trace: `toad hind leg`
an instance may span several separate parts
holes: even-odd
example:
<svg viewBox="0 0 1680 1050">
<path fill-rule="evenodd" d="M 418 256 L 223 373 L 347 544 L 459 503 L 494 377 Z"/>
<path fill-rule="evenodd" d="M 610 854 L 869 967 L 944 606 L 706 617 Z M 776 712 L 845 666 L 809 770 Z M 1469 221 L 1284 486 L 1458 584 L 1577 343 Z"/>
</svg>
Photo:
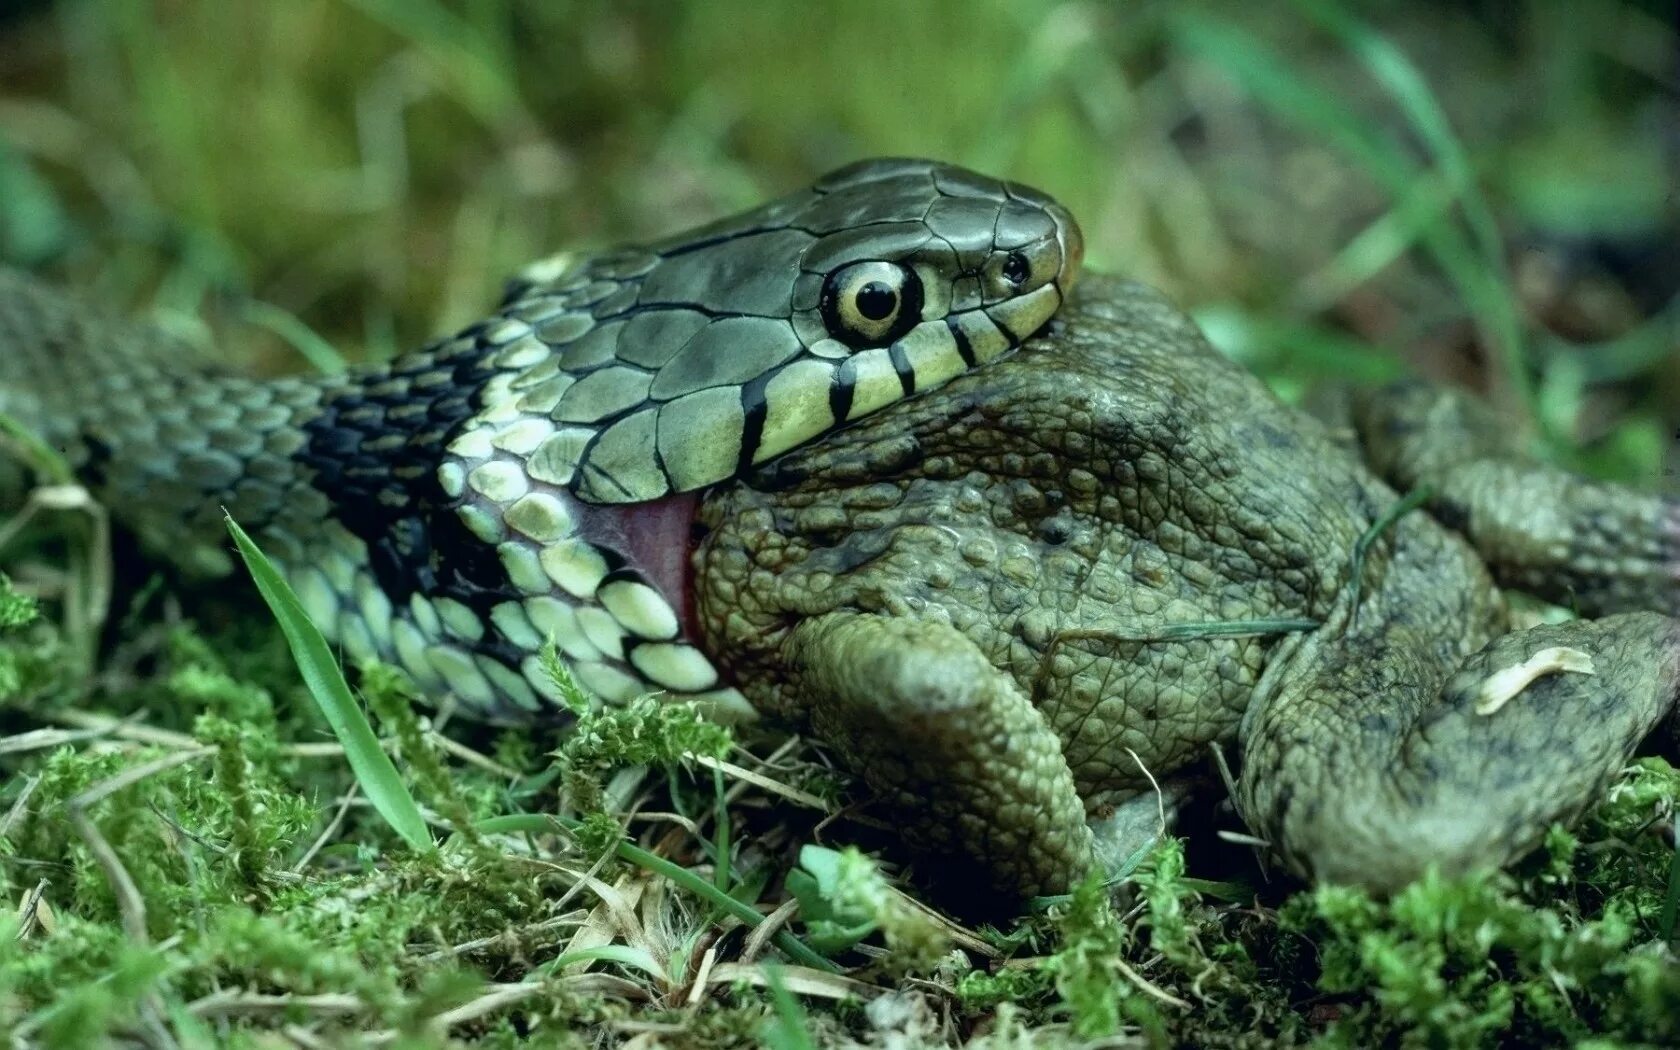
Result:
<svg viewBox="0 0 1680 1050">
<path fill-rule="evenodd" d="M 807 701 L 815 734 L 832 745 L 885 803 L 915 853 L 943 860 L 934 876 L 970 904 L 1065 892 L 1094 866 L 1092 836 L 1057 737 L 1011 678 L 994 668 L 972 641 L 947 624 L 837 611 L 799 623 L 783 644 L 794 687 Z"/>
<path fill-rule="evenodd" d="M 1384 661 L 1371 660 L 1373 638 L 1303 638 L 1283 660 L 1275 689 L 1263 686 L 1243 726 L 1244 767 L 1236 795 L 1238 810 L 1254 831 L 1267 840 L 1292 870 L 1306 877 L 1391 891 L 1422 875 L 1432 863 L 1449 876 L 1502 865 L 1537 845 L 1551 821 L 1572 819 L 1596 800 L 1638 744 L 1680 700 L 1680 622 L 1650 612 L 1538 627 L 1498 637 L 1447 671 L 1419 681 L 1403 631 L 1385 631 L 1385 659 L 1406 673 L 1389 674 Z M 1592 673 L 1559 669 L 1538 677 L 1491 712 L 1482 688 L 1491 675 L 1559 647 L 1586 654 Z"/>
<path fill-rule="evenodd" d="M 1539 462 L 1526 454 L 1513 427 L 1486 404 L 1463 391 L 1411 380 L 1351 394 L 1348 410 L 1369 464 L 1403 492 L 1427 485 L 1433 494 L 1427 506 L 1432 516 L 1463 534 L 1475 547 L 1499 583 L 1593 615 L 1647 609 L 1680 616 L 1680 499 L 1581 477 Z"/>
</svg>

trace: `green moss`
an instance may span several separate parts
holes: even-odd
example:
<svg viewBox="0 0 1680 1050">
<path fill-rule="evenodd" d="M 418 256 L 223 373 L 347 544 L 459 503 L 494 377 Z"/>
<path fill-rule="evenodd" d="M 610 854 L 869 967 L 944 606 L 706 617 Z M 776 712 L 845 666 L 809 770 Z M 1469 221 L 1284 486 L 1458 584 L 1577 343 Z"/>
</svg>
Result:
<svg viewBox="0 0 1680 1050">
<path fill-rule="evenodd" d="M 31 596 L 21 594 L 14 590 L 9 579 L 0 574 L 0 632 L 16 631 L 34 623 L 40 618 L 39 602 Z"/>
<path fill-rule="evenodd" d="M 9 579 L 0 573 L 0 703 L 48 694 L 64 681 L 66 659 L 58 630 L 42 618 L 38 600 L 14 590 Z"/>
<path fill-rule="evenodd" d="M 809 941 L 816 950 L 833 955 L 852 947 L 878 931 L 889 953 L 882 961 L 887 972 L 895 976 L 930 971 L 952 947 L 947 933 L 926 914 L 909 906 L 891 887 L 875 862 L 852 846 L 838 851 L 806 844 L 800 851 L 800 868 L 788 874 L 787 888 L 800 902 L 800 915 L 809 930 Z"/>
<path fill-rule="evenodd" d="M 1099 877 L 1093 876 L 1075 889 L 1060 922 L 1062 945 L 1053 961 L 1056 991 L 1071 1019 L 1072 1032 L 1084 1040 L 1118 1035 L 1122 1020 L 1143 1020 L 1158 1036 L 1161 1022 L 1153 1010 L 1138 1002 L 1116 965 L 1123 961 L 1128 934 L 1113 911 L 1107 890 Z"/>
<path fill-rule="evenodd" d="M 1680 1029 L 1671 1008 L 1680 1000 L 1680 968 L 1618 908 L 1595 920 L 1577 921 L 1518 899 L 1508 878 L 1472 880 L 1424 879 L 1383 905 L 1346 889 L 1322 888 L 1295 897 L 1279 916 L 1283 928 L 1304 934 L 1319 947 L 1321 991 L 1358 999 L 1326 1036 L 1335 1045 L 1358 1046 L 1408 1033 L 1433 1045 L 1476 1046 L 1498 1040 L 1532 1045 L 1582 1039 L 1595 1034 L 1653 1043 L 1672 1043 Z"/>
<path fill-rule="evenodd" d="M 569 795 L 578 809 L 587 813 L 601 807 L 600 778 L 610 770 L 631 766 L 675 767 L 689 755 L 722 757 L 733 744 L 728 728 L 705 719 L 699 704 L 686 701 L 668 701 L 657 695 L 642 695 L 619 707 L 596 706 L 584 712 L 572 727 L 555 756 L 565 778 Z"/>
<path fill-rule="evenodd" d="M 440 758 L 435 743 L 423 732 L 416 709 L 418 694 L 407 675 L 391 665 L 373 663 L 362 666 L 360 676 L 361 692 L 369 707 L 377 713 L 383 725 L 392 732 L 398 742 L 398 754 L 416 784 L 471 849 L 482 854 L 488 850 L 475 825 L 477 819 Z"/>
</svg>

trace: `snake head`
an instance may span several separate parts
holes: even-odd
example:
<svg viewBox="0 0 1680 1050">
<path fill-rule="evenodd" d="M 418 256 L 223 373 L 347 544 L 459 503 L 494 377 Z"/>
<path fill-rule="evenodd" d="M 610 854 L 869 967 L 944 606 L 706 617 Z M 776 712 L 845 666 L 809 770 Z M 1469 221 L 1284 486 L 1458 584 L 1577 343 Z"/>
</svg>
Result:
<svg viewBox="0 0 1680 1050">
<path fill-rule="evenodd" d="M 1044 325 L 1064 300 L 1082 261 L 1082 239 L 1067 210 L 1036 190 L 926 160 L 887 159 L 860 162 L 829 174 L 805 190 L 660 242 L 585 258 L 562 275 L 536 274 L 504 311 L 543 320 L 535 331 L 558 356 L 562 396 L 534 407 L 565 433 L 563 461 L 544 466 L 585 503 L 637 503 L 714 484 L 1005 353 Z"/>
<path fill-rule="evenodd" d="M 888 347 L 927 325 L 936 326 L 919 339 L 937 343 L 936 329 L 941 324 L 956 335 L 960 355 L 964 337 L 981 360 L 987 357 L 973 341 L 994 345 L 975 313 L 985 316 L 1011 346 L 1040 328 L 1060 304 L 1076 276 L 1084 253 L 1080 230 L 1066 209 L 1037 191 L 947 165 L 915 160 L 869 160 L 838 170 L 815 184 L 824 206 L 804 218 L 821 239 L 803 254 L 792 303 L 794 325 L 805 345 L 815 348 L 832 339 L 855 351 Z M 836 214 L 852 221 L 834 229 Z"/>
</svg>

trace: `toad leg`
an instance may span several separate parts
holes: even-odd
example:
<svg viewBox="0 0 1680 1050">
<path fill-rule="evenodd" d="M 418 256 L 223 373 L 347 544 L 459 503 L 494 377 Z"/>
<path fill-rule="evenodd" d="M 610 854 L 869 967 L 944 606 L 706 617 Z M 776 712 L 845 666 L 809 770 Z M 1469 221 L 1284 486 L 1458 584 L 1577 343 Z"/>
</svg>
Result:
<svg viewBox="0 0 1680 1050">
<path fill-rule="evenodd" d="M 1263 682 L 1241 730 L 1244 764 L 1235 800 L 1252 831 L 1266 839 L 1291 870 L 1306 877 L 1391 891 L 1420 876 L 1432 863 L 1449 876 L 1502 865 L 1536 846 L 1552 821 L 1569 821 L 1598 799 L 1637 745 L 1680 700 L 1680 621 L 1649 612 L 1533 628 L 1505 635 L 1430 676 L 1407 625 L 1382 625 L 1344 637 L 1323 631 L 1295 642 Z M 1484 693 L 1490 677 L 1535 658 L 1548 670 L 1516 692 Z M 1591 671 L 1574 655 L 1574 670 L 1558 667 L 1559 649 L 1585 655 Z"/>
<path fill-rule="evenodd" d="M 1013 680 L 990 664 L 972 641 L 947 624 L 838 611 L 799 623 L 783 644 L 792 686 L 807 700 L 815 735 L 832 745 L 886 805 L 911 848 L 920 856 L 942 858 L 934 877 L 971 903 L 1065 892 L 1094 866 L 1092 836 L 1058 739 Z"/>
<path fill-rule="evenodd" d="M 1409 380 L 1350 395 L 1349 411 L 1368 462 L 1402 492 L 1426 485 L 1431 487 L 1430 514 L 1470 539 L 1501 586 L 1525 591 L 1590 615 L 1646 609 L 1680 616 L 1680 499 L 1584 478 L 1539 462 L 1523 452 L 1517 430 L 1485 403 L 1462 391 Z"/>
</svg>

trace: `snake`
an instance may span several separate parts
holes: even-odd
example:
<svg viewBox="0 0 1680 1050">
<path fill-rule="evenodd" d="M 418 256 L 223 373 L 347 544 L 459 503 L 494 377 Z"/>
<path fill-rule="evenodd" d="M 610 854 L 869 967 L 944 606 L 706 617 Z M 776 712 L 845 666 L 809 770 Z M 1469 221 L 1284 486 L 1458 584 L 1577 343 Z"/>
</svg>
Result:
<svg viewBox="0 0 1680 1050">
<path fill-rule="evenodd" d="M 223 510 L 256 536 L 318 629 L 348 657 L 398 665 L 427 696 L 491 723 L 526 724 L 562 712 L 563 687 L 545 667 L 544 649 L 558 656 L 578 685 L 608 704 L 651 692 L 699 702 L 721 716 L 751 717 L 750 708 L 693 640 L 687 561 L 694 508 L 705 490 L 746 477 L 787 452 L 1007 354 L 1047 323 L 1067 296 L 1083 259 L 1082 233 L 1068 210 L 1038 190 L 929 160 L 886 158 L 850 164 L 787 196 L 659 241 L 547 258 L 519 272 L 492 314 L 412 352 L 337 373 L 260 378 L 230 370 L 165 328 L 127 320 L 25 274 L 0 269 L 0 413 L 57 449 L 85 486 L 149 549 L 194 574 L 230 571 Z"/>
</svg>

